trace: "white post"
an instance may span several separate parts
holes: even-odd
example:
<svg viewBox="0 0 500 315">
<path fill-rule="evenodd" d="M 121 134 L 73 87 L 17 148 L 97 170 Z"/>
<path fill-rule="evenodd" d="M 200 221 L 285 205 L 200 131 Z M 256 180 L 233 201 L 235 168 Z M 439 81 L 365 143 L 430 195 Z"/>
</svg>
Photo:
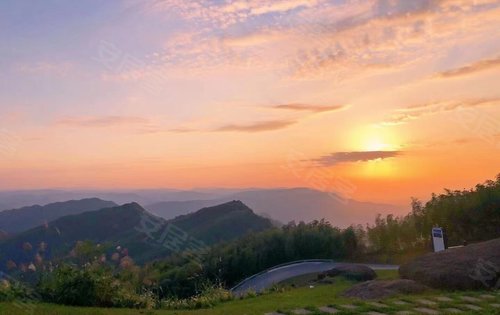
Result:
<svg viewBox="0 0 500 315">
<path fill-rule="evenodd" d="M 432 236 L 434 252 L 438 252 L 442 251 L 446 249 L 445 244 L 444 238 L 444 234 L 443 229 L 439 227 L 436 227 L 432 229 Z"/>
</svg>

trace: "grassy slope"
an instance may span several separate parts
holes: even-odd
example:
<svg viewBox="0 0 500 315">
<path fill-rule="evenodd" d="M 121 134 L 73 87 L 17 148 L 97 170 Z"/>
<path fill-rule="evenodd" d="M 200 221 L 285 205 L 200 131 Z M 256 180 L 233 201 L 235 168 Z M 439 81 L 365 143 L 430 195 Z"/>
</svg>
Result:
<svg viewBox="0 0 500 315">
<path fill-rule="evenodd" d="M 97 314 L 101 315 L 158 314 L 171 315 L 175 314 L 184 315 L 224 315 L 233 314 L 260 315 L 278 309 L 286 309 L 317 305 L 326 305 L 337 300 L 336 296 L 340 291 L 346 289 L 349 285 L 348 281 L 343 283 L 332 286 L 324 286 L 313 289 L 305 288 L 297 289 L 282 293 L 276 293 L 243 300 L 239 300 L 225 303 L 211 309 L 187 311 L 157 311 L 153 312 L 133 310 L 111 309 L 76 308 L 51 305 L 37 305 L 34 315 L 78 315 Z M 0 304 L 0 314 L 10 314 L 14 315 L 27 313 L 20 312 L 11 304 Z"/>
<path fill-rule="evenodd" d="M 359 309 L 353 312 L 343 311 L 337 315 L 358 314 L 362 311 L 379 311 L 387 314 L 391 314 L 409 307 L 399 307 L 391 306 L 385 309 L 378 309 L 362 301 L 342 298 L 337 295 L 352 284 L 346 281 L 339 281 L 333 285 L 318 286 L 312 289 L 306 287 L 280 293 L 274 293 L 244 300 L 238 300 L 219 305 L 211 309 L 187 311 L 150 311 L 114 309 L 79 308 L 49 305 L 45 304 L 37 305 L 32 315 L 130 315 L 134 314 L 177 315 L 261 315 L 265 313 L 280 310 L 288 313 L 291 309 L 307 307 L 314 311 L 316 307 L 328 305 L 332 305 L 338 308 L 343 304 L 351 304 L 358 305 Z M 433 291 L 420 296 L 404 296 L 381 301 L 388 305 L 395 305 L 390 302 L 397 300 L 403 300 L 416 305 L 418 300 L 424 298 L 431 300 L 436 296 L 444 295 L 454 299 L 458 302 L 454 304 L 439 303 L 441 307 L 455 307 L 460 301 L 460 295 L 477 296 L 485 292 L 457 293 Z M 491 308 L 491 303 L 500 303 L 500 296 L 497 291 L 495 300 L 489 301 L 483 300 L 479 305 L 484 309 L 478 312 L 469 312 L 465 311 L 460 314 L 500 314 L 500 309 Z M 31 313 L 21 311 L 12 304 L 2 303 L 0 307 L 0 314 L 18 315 Z M 389 279 L 397 277 L 397 273 L 390 271 L 379 272 L 379 279 Z"/>
</svg>

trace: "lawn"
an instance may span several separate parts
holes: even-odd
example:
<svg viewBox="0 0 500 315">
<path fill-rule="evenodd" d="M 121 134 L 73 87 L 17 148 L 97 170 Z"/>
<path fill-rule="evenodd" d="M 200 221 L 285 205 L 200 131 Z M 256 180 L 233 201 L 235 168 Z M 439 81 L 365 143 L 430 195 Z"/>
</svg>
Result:
<svg viewBox="0 0 500 315">
<path fill-rule="evenodd" d="M 351 285 L 349 282 L 344 281 L 336 285 L 322 286 L 313 289 L 305 288 L 301 288 L 281 293 L 274 293 L 246 299 L 233 301 L 225 303 L 210 309 L 187 311 L 141 311 L 135 310 L 113 309 L 79 308 L 41 304 L 37 305 L 33 314 L 40 315 L 78 315 L 97 314 L 101 315 L 158 314 L 163 314 L 168 315 L 172 314 L 193 315 L 222 315 L 235 314 L 260 315 L 280 308 L 285 309 L 289 309 L 308 306 L 328 304 L 335 300 L 338 293 Z M 21 312 L 15 308 L 12 304 L 0 304 L 0 314 L 27 314 L 27 312 Z"/>
<path fill-rule="evenodd" d="M 402 296 L 376 301 L 363 301 L 344 298 L 338 295 L 353 283 L 341 279 L 333 284 L 310 287 L 308 286 L 285 291 L 272 293 L 242 300 L 237 300 L 225 303 L 209 309 L 187 311 L 157 311 L 68 307 L 44 304 L 35 304 L 32 312 L 28 309 L 23 310 L 10 303 L 0 304 L 0 314 L 17 315 L 25 314 L 42 315 L 128 315 L 136 314 L 181 315 L 262 315 L 266 313 L 279 311 L 284 314 L 293 314 L 291 310 L 306 309 L 313 315 L 326 314 L 319 311 L 318 307 L 329 306 L 338 310 L 337 315 L 369 314 L 375 312 L 382 314 L 396 314 L 403 311 L 412 311 L 412 314 L 419 314 L 415 309 L 423 309 L 441 314 L 451 314 L 451 309 L 460 310 L 462 314 L 500 314 L 500 292 L 453 292 L 433 291 L 420 295 Z M 392 271 L 382 271 L 378 273 L 380 279 L 389 279 L 397 277 L 397 273 Z"/>
</svg>

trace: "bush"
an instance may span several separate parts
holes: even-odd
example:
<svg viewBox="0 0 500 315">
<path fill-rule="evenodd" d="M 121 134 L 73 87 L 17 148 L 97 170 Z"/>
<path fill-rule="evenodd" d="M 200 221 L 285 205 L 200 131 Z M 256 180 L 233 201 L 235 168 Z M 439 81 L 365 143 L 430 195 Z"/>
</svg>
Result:
<svg viewBox="0 0 500 315">
<path fill-rule="evenodd" d="M 6 280 L 0 280 L 0 302 L 10 302 L 16 300 L 20 300 L 25 299 L 30 297 L 30 290 L 23 285 L 17 282 L 12 283 Z"/>
<path fill-rule="evenodd" d="M 224 289 L 219 285 L 212 285 L 208 284 L 210 285 L 205 285 L 200 294 L 184 299 L 179 299 L 174 297 L 170 298 L 163 299 L 161 302 L 161 308 L 164 309 L 174 310 L 185 309 L 195 309 L 208 308 L 213 307 L 221 303 L 235 299 L 234 296 L 228 291 Z"/>
<path fill-rule="evenodd" d="M 135 289 L 131 284 L 122 282 L 117 278 L 103 268 L 96 270 L 91 270 L 87 268 L 79 269 L 67 266 L 62 266 L 50 274 L 44 275 L 39 284 L 38 289 L 44 301 L 52 303 L 77 306 L 121 307 L 134 308 L 153 308 L 158 304 L 154 294 L 148 291 L 138 294 Z"/>
<path fill-rule="evenodd" d="M 44 301 L 60 304 L 84 306 L 90 306 L 94 305 L 97 298 L 96 282 L 94 276 L 85 270 L 79 270 L 69 267 L 61 267 L 51 274 L 45 275 L 42 279 L 39 286 L 39 291 Z"/>
</svg>

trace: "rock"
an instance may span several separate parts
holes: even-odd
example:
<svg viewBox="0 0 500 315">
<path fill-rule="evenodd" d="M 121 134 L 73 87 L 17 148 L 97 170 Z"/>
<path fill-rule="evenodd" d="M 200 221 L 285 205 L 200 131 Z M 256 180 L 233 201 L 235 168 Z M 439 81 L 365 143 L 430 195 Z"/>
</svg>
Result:
<svg viewBox="0 0 500 315">
<path fill-rule="evenodd" d="M 474 244 L 459 248 L 455 248 L 436 253 L 430 253 L 417 258 L 413 261 L 400 267 L 399 272 L 402 278 L 414 280 L 434 288 L 457 290 L 476 290 L 488 288 L 493 288 L 500 283 L 500 239 L 495 239 L 490 241 Z"/>
<path fill-rule="evenodd" d="M 320 312 L 330 314 L 334 314 L 338 312 L 340 312 L 336 309 L 331 307 L 325 306 L 324 307 L 320 307 L 318 308 Z"/>
<path fill-rule="evenodd" d="M 333 279 L 330 279 L 326 278 L 326 279 L 319 280 L 314 283 L 318 284 L 322 284 L 329 285 L 336 283 L 335 282 Z"/>
<path fill-rule="evenodd" d="M 363 265 L 353 264 L 342 264 L 326 272 L 326 275 L 330 277 L 342 276 L 349 280 L 360 281 L 366 281 L 375 279 L 377 275 L 376 275 L 375 271 L 368 267 Z"/>
<path fill-rule="evenodd" d="M 365 299 L 379 299 L 401 294 L 416 294 L 421 293 L 427 290 L 427 287 L 411 280 L 397 279 L 399 280 L 377 280 L 369 281 L 355 285 L 344 292 L 343 295 L 347 297 Z"/>
<path fill-rule="evenodd" d="M 419 312 L 421 314 L 436 315 L 440 314 L 437 310 L 426 308 L 416 308 L 415 311 Z"/>
</svg>

